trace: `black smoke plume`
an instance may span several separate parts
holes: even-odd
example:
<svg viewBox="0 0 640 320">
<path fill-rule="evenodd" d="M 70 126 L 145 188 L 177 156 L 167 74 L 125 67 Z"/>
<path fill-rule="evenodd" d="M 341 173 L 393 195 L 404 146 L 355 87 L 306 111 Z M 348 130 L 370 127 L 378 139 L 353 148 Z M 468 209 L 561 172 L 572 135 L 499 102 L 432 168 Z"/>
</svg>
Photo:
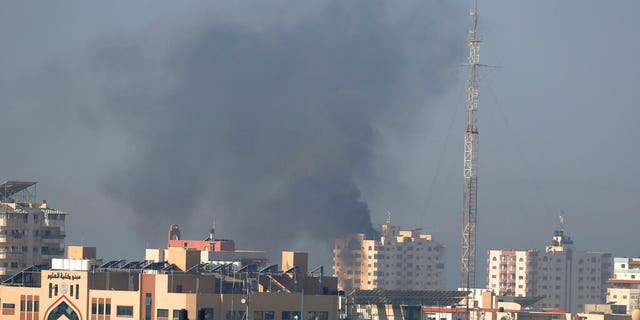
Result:
<svg viewBox="0 0 640 320">
<path fill-rule="evenodd" d="M 92 72 L 97 76 L 106 99 L 110 119 L 115 121 L 128 146 L 123 163 L 106 177 L 106 188 L 114 198 L 135 210 L 135 228 L 145 239 L 163 237 L 170 223 L 200 227 L 205 235 L 212 220 L 225 230 L 224 235 L 240 242 L 243 247 L 268 250 L 272 254 L 293 246 L 300 240 L 330 244 L 337 235 L 359 232 L 374 236 L 370 210 L 361 193 L 360 180 L 370 177 L 384 128 L 405 126 L 415 114 L 446 88 L 450 81 L 445 70 L 459 62 L 459 39 L 447 36 L 446 18 L 450 9 L 445 2 L 328 1 L 313 4 L 314 8 L 288 16 L 286 8 L 264 12 L 258 22 L 224 16 L 214 11 L 184 27 L 161 36 L 156 34 L 106 41 L 92 49 Z"/>
</svg>

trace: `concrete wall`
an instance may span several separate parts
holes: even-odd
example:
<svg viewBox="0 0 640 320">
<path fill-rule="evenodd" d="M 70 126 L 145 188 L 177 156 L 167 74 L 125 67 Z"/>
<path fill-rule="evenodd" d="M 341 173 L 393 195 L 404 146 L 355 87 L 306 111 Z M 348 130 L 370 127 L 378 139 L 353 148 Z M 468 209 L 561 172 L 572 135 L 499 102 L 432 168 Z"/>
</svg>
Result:
<svg viewBox="0 0 640 320">
<path fill-rule="evenodd" d="M 74 246 L 68 246 L 67 250 L 67 258 L 70 259 L 96 259 L 96 247 Z"/>
</svg>

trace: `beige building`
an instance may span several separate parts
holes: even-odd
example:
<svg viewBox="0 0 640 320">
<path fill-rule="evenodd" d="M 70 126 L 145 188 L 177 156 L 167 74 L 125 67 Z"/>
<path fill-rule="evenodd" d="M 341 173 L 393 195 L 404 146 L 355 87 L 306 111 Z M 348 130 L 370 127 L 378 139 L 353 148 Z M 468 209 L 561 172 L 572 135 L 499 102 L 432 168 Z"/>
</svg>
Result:
<svg viewBox="0 0 640 320">
<path fill-rule="evenodd" d="M 265 251 L 243 250 L 236 250 L 234 240 L 218 239 L 215 238 L 215 229 L 212 227 L 207 238 L 203 240 L 193 240 L 183 239 L 178 225 L 172 224 L 169 228 L 167 249 L 146 249 L 145 254 L 145 260 L 155 261 L 153 262 L 165 261 L 168 254 L 168 250 L 173 247 L 194 249 L 200 252 L 200 262 L 216 266 L 227 265 L 231 264 L 235 267 L 241 267 L 247 265 L 254 265 L 257 267 L 265 267 L 269 262 Z"/>
<path fill-rule="evenodd" d="M 633 310 L 640 309 L 640 258 L 622 258 L 616 257 L 614 260 L 614 270 L 613 277 L 608 280 L 607 299 L 607 303 L 625 306 L 627 314 L 631 314 Z"/>
<path fill-rule="evenodd" d="M 33 320 L 39 319 L 56 320 L 109 320 L 113 319 L 176 320 L 188 319 L 201 320 L 225 319 L 230 320 L 287 320 L 300 319 L 319 320 L 338 319 L 339 297 L 336 290 L 336 279 L 329 277 L 313 277 L 306 274 L 273 270 L 254 272 L 239 270 L 231 272 L 222 272 L 199 270 L 199 251 L 181 248 L 169 248 L 168 261 L 155 263 L 146 261 L 128 263 L 113 261 L 98 265 L 95 259 L 95 251 L 77 247 L 69 247 L 69 257 L 53 263 L 58 267 L 50 269 L 29 268 L 4 281 L 0 288 L 0 319 Z M 305 253 L 285 253 L 283 264 L 304 263 Z"/>
<path fill-rule="evenodd" d="M 0 184 L 0 280 L 10 276 L 29 266 L 41 264 L 49 264 L 52 258 L 64 257 L 65 229 L 65 221 L 67 212 L 50 208 L 46 202 L 35 203 L 35 194 L 36 182 L 8 181 Z"/>
<path fill-rule="evenodd" d="M 375 289 L 432 290 L 438 290 L 442 288 L 444 279 L 444 262 L 445 246 L 433 240 L 430 234 L 421 233 L 421 229 L 405 230 L 400 230 L 399 227 L 384 223 L 381 227 L 381 236 L 376 239 L 366 239 L 365 234 L 354 234 L 346 235 L 336 239 L 333 252 L 333 268 L 334 274 L 338 279 L 338 287 L 342 290 L 362 289 L 363 290 Z"/>
<path fill-rule="evenodd" d="M 536 306 L 542 308 L 562 309 L 571 312 L 583 311 L 585 304 L 604 303 L 606 288 L 606 282 L 611 273 L 611 254 L 605 253 L 577 251 L 570 237 L 566 236 L 561 229 L 554 233 L 551 244 L 542 251 L 533 249 L 524 251 L 514 250 L 489 250 L 487 262 L 487 289 L 493 289 L 499 295 L 526 297 L 542 297 Z"/>
</svg>

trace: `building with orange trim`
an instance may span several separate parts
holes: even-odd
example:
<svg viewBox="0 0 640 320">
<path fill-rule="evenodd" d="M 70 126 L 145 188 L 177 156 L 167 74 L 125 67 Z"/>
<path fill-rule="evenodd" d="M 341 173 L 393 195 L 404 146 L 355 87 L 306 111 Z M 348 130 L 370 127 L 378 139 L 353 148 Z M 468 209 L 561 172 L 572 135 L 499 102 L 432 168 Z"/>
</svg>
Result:
<svg viewBox="0 0 640 320">
<path fill-rule="evenodd" d="M 247 319 L 262 320 L 291 320 L 304 314 L 304 319 L 325 320 L 338 319 L 339 298 L 334 277 L 314 276 L 301 272 L 306 269 L 306 253 L 292 252 L 283 252 L 283 271 L 275 266 L 255 271 L 247 269 L 220 269 L 212 270 L 200 263 L 199 254 L 195 249 L 169 247 L 167 261 L 159 262 L 144 261 L 130 262 L 119 260 L 102 263 L 95 258 L 95 248 L 69 247 L 68 258 L 53 260 L 51 269 L 45 266 L 32 266 L 4 281 L 0 286 L 0 318 L 4 320 L 59 320 L 114 320 L 118 319 L 169 320 L 195 319 L 200 320 L 226 319 L 233 320 Z"/>
<path fill-rule="evenodd" d="M 622 305 L 626 307 L 626 311 L 629 315 L 636 309 L 640 309 L 640 258 L 615 257 L 614 260 L 614 270 L 613 277 L 608 280 L 607 298 L 607 303 L 611 304 Z"/>
<path fill-rule="evenodd" d="M 146 249 L 145 255 L 145 259 L 156 262 L 165 261 L 168 254 L 168 250 L 172 248 L 179 248 L 188 249 L 199 252 L 200 262 L 202 263 L 222 265 L 232 264 L 237 267 L 248 266 L 255 268 L 265 267 L 270 263 L 265 251 L 243 250 L 236 249 L 235 242 L 231 240 L 215 238 L 215 227 L 212 227 L 207 238 L 203 240 L 197 240 L 183 239 L 179 226 L 173 223 L 169 228 L 168 235 L 167 249 Z"/>
</svg>

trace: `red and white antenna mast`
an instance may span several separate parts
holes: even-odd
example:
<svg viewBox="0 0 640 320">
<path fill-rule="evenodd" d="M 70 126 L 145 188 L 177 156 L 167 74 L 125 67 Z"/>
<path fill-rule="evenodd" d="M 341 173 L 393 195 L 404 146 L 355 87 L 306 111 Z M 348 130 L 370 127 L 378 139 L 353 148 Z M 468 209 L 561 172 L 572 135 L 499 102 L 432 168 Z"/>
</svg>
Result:
<svg viewBox="0 0 640 320">
<path fill-rule="evenodd" d="M 477 34 L 478 19 L 477 14 L 477 0 L 475 0 L 471 14 L 473 22 L 469 35 L 468 44 L 469 50 L 468 63 L 469 71 L 466 90 L 467 123 L 465 132 L 464 149 L 464 173 L 462 223 L 461 267 L 462 279 L 462 288 L 470 292 L 466 299 L 467 320 L 469 319 L 470 299 L 474 298 L 472 292 L 475 287 L 476 238 L 477 215 L 478 157 L 478 129 L 477 125 L 478 93 L 479 45 L 479 40 Z"/>
</svg>

